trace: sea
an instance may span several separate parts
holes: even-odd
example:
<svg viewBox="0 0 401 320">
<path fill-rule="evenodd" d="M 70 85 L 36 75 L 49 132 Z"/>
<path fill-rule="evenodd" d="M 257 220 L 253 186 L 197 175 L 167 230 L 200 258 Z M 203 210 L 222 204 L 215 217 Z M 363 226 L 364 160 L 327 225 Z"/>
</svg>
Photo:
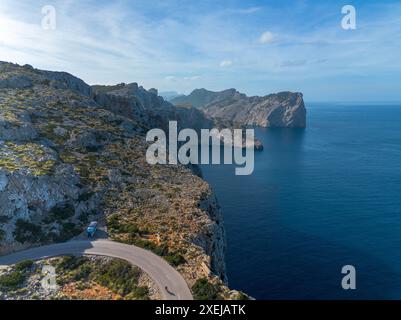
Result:
<svg viewBox="0 0 401 320">
<path fill-rule="evenodd" d="M 307 103 L 307 129 L 271 128 L 256 128 L 255 135 L 264 144 L 264 151 L 255 153 L 255 170 L 251 176 L 235 176 L 234 165 L 201 165 L 203 175 L 215 192 L 223 213 L 227 237 L 226 264 L 230 288 L 239 289 L 257 299 L 401 299 L 401 104 L 325 103 Z M 343 287 L 343 279 L 350 275 L 342 272 L 344 266 L 352 266 L 355 289 Z"/>
</svg>

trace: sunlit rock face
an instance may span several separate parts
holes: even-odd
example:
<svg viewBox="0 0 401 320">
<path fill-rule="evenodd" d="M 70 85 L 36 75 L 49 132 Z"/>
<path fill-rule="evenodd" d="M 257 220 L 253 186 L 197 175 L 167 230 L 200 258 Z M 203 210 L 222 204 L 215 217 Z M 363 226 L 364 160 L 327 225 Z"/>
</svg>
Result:
<svg viewBox="0 0 401 320">
<path fill-rule="evenodd" d="M 302 93 L 282 92 L 261 97 L 257 96 L 249 97 L 241 93 L 234 89 L 230 89 L 218 92 L 209 91 L 205 89 L 196 89 L 190 95 L 177 97 L 171 100 L 173 104 L 178 105 L 187 104 L 203 110 L 206 115 L 215 120 L 248 126 L 277 127 L 297 127 L 304 128 L 306 125 L 306 111 Z"/>
</svg>

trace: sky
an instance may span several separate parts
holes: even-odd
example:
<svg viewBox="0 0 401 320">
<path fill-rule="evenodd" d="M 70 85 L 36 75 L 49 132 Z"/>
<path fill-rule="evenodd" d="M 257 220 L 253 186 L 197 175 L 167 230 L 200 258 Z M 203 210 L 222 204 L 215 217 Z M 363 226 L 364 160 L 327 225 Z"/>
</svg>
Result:
<svg viewBox="0 0 401 320">
<path fill-rule="evenodd" d="M 66 0 L 60 1 L 0 0 L 0 60 L 32 65 L 37 68 L 70 72 L 90 84 L 109 84 L 137 82 L 146 88 L 156 88 L 160 91 L 173 91 L 188 93 L 197 87 L 215 90 L 234 88 L 249 95 L 262 95 L 282 91 L 301 91 L 307 101 L 401 102 L 401 2 L 381 0 L 342 1 L 282 0 L 278 1 L 234 0 L 126 0 L 114 1 Z M 341 22 L 344 16 L 341 9 L 345 5 L 354 5 L 356 12 L 356 29 L 346 30 L 342 28 Z M 42 12 L 43 6 L 55 7 L 55 29 L 43 28 L 42 21 L 47 15 Z"/>
</svg>

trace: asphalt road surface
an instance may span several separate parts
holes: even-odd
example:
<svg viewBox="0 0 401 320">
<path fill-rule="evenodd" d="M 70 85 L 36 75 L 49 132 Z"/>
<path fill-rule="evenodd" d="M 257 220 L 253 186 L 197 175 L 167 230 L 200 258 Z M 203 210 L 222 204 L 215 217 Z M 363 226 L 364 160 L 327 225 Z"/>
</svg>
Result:
<svg viewBox="0 0 401 320">
<path fill-rule="evenodd" d="M 51 257 L 70 254 L 75 255 L 80 255 L 87 254 L 113 257 L 123 259 L 140 268 L 145 272 L 153 279 L 160 289 L 163 299 L 168 300 L 193 300 L 192 295 L 185 281 L 179 273 L 163 259 L 151 252 L 135 246 L 120 243 L 107 240 L 97 240 L 93 241 L 85 240 L 74 240 L 68 242 L 48 245 L 29 249 L 11 254 L 6 256 L 0 256 L 0 266 L 15 264 L 20 261 L 28 259 L 33 260 L 38 260 Z"/>
</svg>

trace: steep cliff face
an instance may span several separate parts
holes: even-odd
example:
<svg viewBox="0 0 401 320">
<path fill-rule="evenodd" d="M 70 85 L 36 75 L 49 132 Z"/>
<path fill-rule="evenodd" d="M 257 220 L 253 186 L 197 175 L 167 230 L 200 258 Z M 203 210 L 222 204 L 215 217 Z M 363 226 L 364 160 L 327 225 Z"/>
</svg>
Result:
<svg viewBox="0 0 401 320">
<path fill-rule="evenodd" d="M 225 257 L 226 241 L 223 216 L 216 198 L 212 192 L 210 191 L 204 199 L 200 203 L 200 208 L 209 213 L 210 222 L 205 225 L 205 233 L 200 236 L 193 240 L 206 250 L 207 255 L 211 257 L 211 268 L 226 284 L 228 280 L 226 273 Z"/>
<path fill-rule="evenodd" d="M 168 127 L 168 121 L 177 121 L 179 129 L 188 128 L 192 128 L 196 130 L 203 128 L 213 128 L 213 121 L 207 117 L 204 113 L 193 107 L 176 107 L 159 96 L 156 89 L 146 90 L 136 83 L 126 84 L 122 83 L 114 86 L 93 86 L 94 98 L 99 104 L 113 112 L 141 122 L 144 126 L 161 128 L 166 130 Z"/>
<path fill-rule="evenodd" d="M 167 103 L 153 90 L 147 91 L 135 85 L 119 86 L 112 95 L 98 87 L 93 90 L 81 80 L 68 74 L 37 70 L 30 67 L 0 62 L 0 252 L 4 253 L 30 246 L 53 242 L 65 241 L 79 234 L 91 219 L 106 219 L 111 239 L 144 247 L 161 255 L 174 265 L 191 286 L 202 276 L 218 282 L 226 280 L 224 260 L 225 237 L 222 216 L 214 196 L 208 184 L 184 166 L 158 165 L 148 165 L 145 155 L 147 146 L 143 132 L 159 121 L 152 116 L 162 110 L 172 117 L 181 117 L 182 123 L 190 119 L 197 123 L 204 120 L 197 110 L 181 110 Z M 162 112 L 161 121 L 167 121 Z"/>
<path fill-rule="evenodd" d="M 70 165 L 58 165 L 54 171 L 54 176 L 29 174 L 22 172 L 23 170 L 11 172 L 4 168 L 0 170 L 0 180 L 2 180 L 2 185 L 0 188 L 0 210 L 1 228 L 3 231 L 2 241 L 0 243 L 0 255 L 14 250 L 26 247 L 33 243 L 60 241 L 66 240 L 75 234 L 69 234 L 69 231 L 64 229 L 63 224 L 53 220 L 52 211 L 56 208 L 67 211 L 67 203 L 73 204 L 70 217 L 66 217 L 64 223 L 71 222 L 78 226 L 82 224 L 75 220 L 77 217 L 88 209 L 88 205 L 81 205 L 75 201 L 79 196 L 81 192 L 77 185 L 79 182 L 79 177 Z"/>
<path fill-rule="evenodd" d="M 300 127 L 302 128 L 306 126 L 306 111 L 302 94 L 300 93 L 283 92 L 262 97 L 255 96 L 253 97 L 248 97 L 244 94 L 240 93 L 234 89 L 230 89 L 219 92 L 214 92 L 203 89 L 196 89 L 190 95 L 177 97 L 171 100 L 172 103 L 177 105 L 186 104 L 190 104 L 203 110 L 205 114 L 216 120 L 221 121 L 250 126 L 277 127 Z"/>
</svg>

